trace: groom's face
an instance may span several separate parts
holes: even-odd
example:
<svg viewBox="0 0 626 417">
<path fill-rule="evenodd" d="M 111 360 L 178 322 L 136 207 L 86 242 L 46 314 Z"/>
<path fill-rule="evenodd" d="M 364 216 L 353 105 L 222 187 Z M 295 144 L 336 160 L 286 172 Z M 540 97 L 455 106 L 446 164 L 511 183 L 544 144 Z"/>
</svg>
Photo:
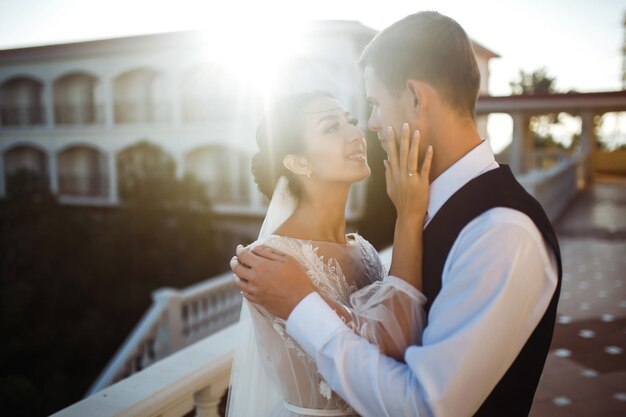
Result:
<svg viewBox="0 0 626 417">
<path fill-rule="evenodd" d="M 364 73 L 366 94 L 368 101 L 372 108 L 372 112 L 368 121 L 368 128 L 376 133 L 383 149 L 389 154 L 389 135 L 387 129 L 390 125 L 397 133 L 401 132 L 401 125 L 406 122 L 409 123 L 412 129 L 416 128 L 413 122 L 411 112 L 411 103 L 404 94 L 397 97 L 388 91 L 381 81 L 378 78 L 373 68 L 368 65 L 365 69 Z"/>
</svg>

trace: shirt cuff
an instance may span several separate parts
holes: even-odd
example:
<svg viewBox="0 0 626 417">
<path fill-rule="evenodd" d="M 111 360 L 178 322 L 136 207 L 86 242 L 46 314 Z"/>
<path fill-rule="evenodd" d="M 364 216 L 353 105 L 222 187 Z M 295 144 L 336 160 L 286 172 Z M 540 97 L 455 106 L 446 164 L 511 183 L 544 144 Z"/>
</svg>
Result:
<svg viewBox="0 0 626 417">
<path fill-rule="evenodd" d="M 341 331 L 349 329 L 341 319 L 335 312 L 323 299 L 317 292 L 312 292 L 299 302 L 289 316 L 287 322 L 286 328 L 288 333 L 296 340 L 309 356 L 314 357 L 334 335 Z"/>
</svg>

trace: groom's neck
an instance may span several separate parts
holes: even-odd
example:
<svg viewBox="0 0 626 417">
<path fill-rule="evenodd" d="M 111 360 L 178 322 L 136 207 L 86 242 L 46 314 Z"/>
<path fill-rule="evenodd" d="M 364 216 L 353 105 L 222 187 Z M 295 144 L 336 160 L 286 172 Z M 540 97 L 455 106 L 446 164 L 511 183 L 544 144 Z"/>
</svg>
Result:
<svg viewBox="0 0 626 417">
<path fill-rule="evenodd" d="M 434 152 L 430 177 L 430 181 L 433 181 L 477 146 L 481 143 L 482 140 L 478 131 L 474 120 L 462 118 L 455 114 L 443 114 L 433 125 L 430 129 L 431 133 Z"/>
</svg>

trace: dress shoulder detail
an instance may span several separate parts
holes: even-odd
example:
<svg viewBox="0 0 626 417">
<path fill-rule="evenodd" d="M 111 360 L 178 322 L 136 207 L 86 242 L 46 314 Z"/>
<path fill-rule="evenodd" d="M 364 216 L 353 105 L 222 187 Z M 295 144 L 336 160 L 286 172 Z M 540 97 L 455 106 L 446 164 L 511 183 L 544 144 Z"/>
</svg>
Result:
<svg viewBox="0 0 626 417">
<path fill-rule="evenodd" d="M 340 265 L 335 258 L 331 257 L 327 259 L 322 255 L 318 255 L 318 247 L 314 246 L 312 241 L 276 235 L 271 235 L 265 239 L 254 243 L 253 246 L 260 244 L 267 246 L 292 256 L 304 266 L 313 284 L 320 292 L 345 305 L 349 302 L 350 295 L 357 290 L 357 285 L 348 283 Z"/>
</svg>

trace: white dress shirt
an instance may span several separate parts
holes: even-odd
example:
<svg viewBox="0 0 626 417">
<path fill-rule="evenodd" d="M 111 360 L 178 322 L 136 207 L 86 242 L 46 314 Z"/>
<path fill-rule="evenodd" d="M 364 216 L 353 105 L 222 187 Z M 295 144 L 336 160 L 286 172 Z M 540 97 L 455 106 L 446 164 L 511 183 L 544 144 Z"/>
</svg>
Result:
<svg viewBox="0 0 626 417">
<path fill-rule="evenodd" d="M 317 293 L 310 294 L 299 303 L 288 318 L 287 330 L 316 362 L 321 374 L 332 388 L 362 416 L 417 416 L 460 417 L 473 415 L 509 368 L 546 311 L 557 284 L 557 265 L 555 257 L 532 220 L 521 212 L 506 208 L 494 208 L 483 213 L 464 227 L 449 252 L 442 274 L 442 287 L 430 310 L 428 324 L 424 331 L 421 345 L 410 346 L 404 354 L 405 364 L 383 355 L 376 346 L 352 332 Z M 451 196 L 473 178 L 498 167 L 489 144 L 484 141 L 442 174 L 431 185 L 428 213 L 430 220 Z"/>
</svg>

